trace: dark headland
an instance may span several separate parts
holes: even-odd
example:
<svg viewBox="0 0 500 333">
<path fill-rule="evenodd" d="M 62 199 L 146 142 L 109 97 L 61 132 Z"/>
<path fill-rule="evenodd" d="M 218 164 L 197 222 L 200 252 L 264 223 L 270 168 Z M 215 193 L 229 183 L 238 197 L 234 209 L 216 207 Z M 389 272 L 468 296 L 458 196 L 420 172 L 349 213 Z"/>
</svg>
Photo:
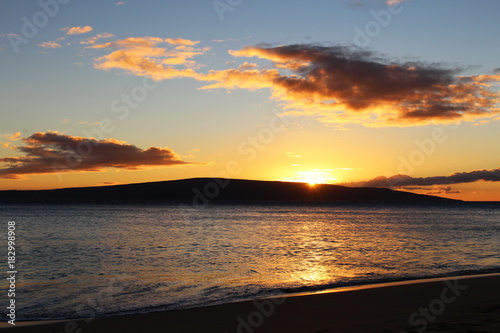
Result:
<svg viewBox="0 0 500 333">
<path fill-rule="evenodd" d="M 190 179 L 94 187 L 70 188 L 47 190 L 16 190 L 0 191 L 0 203 L 51 203 L 94 204 L 101 203 L 105 204 L 160 203 L 184 203 L 198 205 L 206 205 L 212 203 L 270 203 L 284 202 L 379 203 L 410 204 L 414 203 L 429 204 L 443 204 L 460 203 L 461 201 L 382 188 L 357 188 L 326 184 L 311 185 L 304 183 L 213 178 L 194 178 Z"/>
</svg>

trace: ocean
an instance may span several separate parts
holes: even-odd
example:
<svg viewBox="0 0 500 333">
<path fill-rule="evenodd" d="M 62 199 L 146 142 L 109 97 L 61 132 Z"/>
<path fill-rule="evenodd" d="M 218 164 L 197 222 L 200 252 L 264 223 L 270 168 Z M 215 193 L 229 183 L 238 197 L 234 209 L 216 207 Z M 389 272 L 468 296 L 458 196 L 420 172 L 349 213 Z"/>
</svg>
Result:
<svg viewBox="0 0 500 333">
<path fill-rule="evenodd" d="M 16 221 L 16 320 L 79 318 L 186 308 L 306 291 L 317 291 L 344 286 L 429 277 L 491 272 L 500 272 L 500 204 L 436 206 L 312 205 L 234 205 L 215 205 L 200 209 L 176 205 L 0 205 L 0 217 L 5 266 L 0 305 L 5 308 L 8 303 L 7 243 L 8 221 Z"/>
</svg>

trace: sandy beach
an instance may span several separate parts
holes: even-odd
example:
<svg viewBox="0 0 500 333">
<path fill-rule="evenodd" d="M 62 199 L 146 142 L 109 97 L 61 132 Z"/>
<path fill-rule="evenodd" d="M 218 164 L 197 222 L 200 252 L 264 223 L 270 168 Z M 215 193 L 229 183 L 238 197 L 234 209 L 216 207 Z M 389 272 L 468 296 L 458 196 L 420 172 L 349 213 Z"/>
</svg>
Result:
<svg viewBox="0 0 500 333">
<path fill-rule="evenodd" d="M 195 332 L 232 333 L 284 332 L 310 333 L 363 332 L 500 332 L 500 274 L 481 275 L 441 278 L 398 282 L 337 289 L 320 293 L 295 295 L 182 310 L 71 321 L 35 322 L 17 322 L 15 327 L 2 322 L 2 328 L 9 327 L 16 332 L 76 332 Z"/>
</svg>

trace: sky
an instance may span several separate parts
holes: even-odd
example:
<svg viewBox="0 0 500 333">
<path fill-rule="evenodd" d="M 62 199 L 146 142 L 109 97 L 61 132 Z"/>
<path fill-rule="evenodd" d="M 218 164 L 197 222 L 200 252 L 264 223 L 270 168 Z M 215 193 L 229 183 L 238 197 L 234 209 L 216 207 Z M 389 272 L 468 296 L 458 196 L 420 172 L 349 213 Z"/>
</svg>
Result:
<svg viewBox="0 0 500 333">
<path fill-rule="evenodd" d="M 295 1 L 227 0 L 141 1 L 67 0 L 11 1 L 0 2 L 0 189 L 42 189 L 134 183 L 201 177 L 217 177 L 383 187 L 464 200 L 500 200 L 500 110 L 499 106 L 500 46 L 495 37 L 500 33 L 500 2 L 493 0 L 464 1 L 340 0 Z"/>
</svg>

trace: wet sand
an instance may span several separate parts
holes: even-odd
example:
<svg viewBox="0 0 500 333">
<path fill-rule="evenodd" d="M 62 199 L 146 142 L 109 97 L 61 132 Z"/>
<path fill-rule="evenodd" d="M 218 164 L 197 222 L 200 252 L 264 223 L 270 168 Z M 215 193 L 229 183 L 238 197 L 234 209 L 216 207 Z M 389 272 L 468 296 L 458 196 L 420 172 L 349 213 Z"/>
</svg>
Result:
<svg viewBox="0 0 500 333">
<path fill-rule="evenodd" d="M 380 284 L 330 290 L 320 293 L 304 294 L 211 306 L 191 309 L 68 321 L 36 322 L 16 322 L 16 327 L 2 322 L 1 328 L 9 327 L 10 331 L 17 332 L 57 333 L 102 332 L 162 332 L 253 333 L 266 332 L 281 333 L 289 333 L 388 332 L 500 332 L 500 274 L 453 277 Z"/>
</svg>

